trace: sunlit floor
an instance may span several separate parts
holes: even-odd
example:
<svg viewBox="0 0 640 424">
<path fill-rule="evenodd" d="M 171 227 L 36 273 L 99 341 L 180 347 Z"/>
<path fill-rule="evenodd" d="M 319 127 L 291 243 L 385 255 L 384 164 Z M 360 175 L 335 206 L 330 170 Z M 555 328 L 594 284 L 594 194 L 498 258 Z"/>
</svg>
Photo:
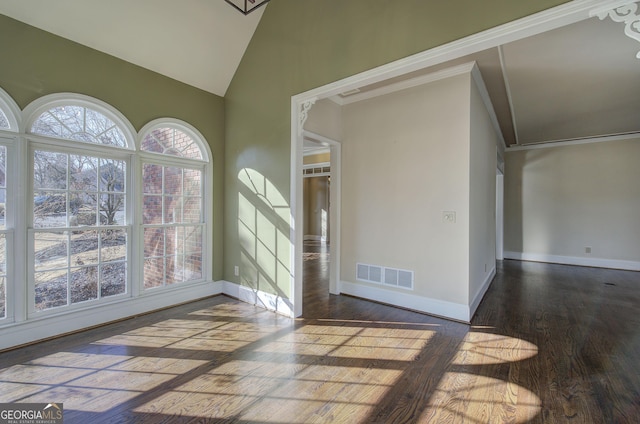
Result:
<svg viewBox="0 0 640 424">
<path fill-rule="evenodd" d="M 322 273 L 311 272 L 312 267 L 327 268 L 327 250 L 305 262 L 305 317 L 294 321 L 223 296 L 215 297 L 78 334 L 0 354 L 0 402 L 60 402 L 64 405 L 65 423 L 188 423 L 224 422 L 299 423 L 326 422 L 365 423 L 416 422 L 433 423 L 521 423 L 537 422 L 606 423 L 636 423 L 640 414 L 640 273 L 505 261 L 470 326 L 344 296 L 329 296 Z"/>
</svg>

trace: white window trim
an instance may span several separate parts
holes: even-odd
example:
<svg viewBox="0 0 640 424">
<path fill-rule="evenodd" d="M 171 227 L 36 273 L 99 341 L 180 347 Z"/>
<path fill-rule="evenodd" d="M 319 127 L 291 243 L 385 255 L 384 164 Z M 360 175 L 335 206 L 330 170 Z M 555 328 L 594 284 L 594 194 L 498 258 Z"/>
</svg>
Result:
<svg viewBox="0 0 640 424">
<path fill-rule="evenodd" d="M 160 118 L 151 121 L 142 127 L 136 140 L 137 151 L 141 154 L 149 155 L 151 157 L 166 157 L 177 158 L 190 161 L 191 162 L 210 163 L 212 155 L 208 145 L 205 141 L 205 137 L 193 126 L 181 120 L 173 118 Z M 202 154 L 202 159 L 185 158 L 178 156 L 173 156 L 160 153 L 148 152 L 142 151 L 140 147 L 145 137 L 152 131 L 160 128 L 171 128 L 179 130 L 191 137 L 198 146 Z"/>
<path fill-rule="evenodd" d="M 9 95 L 0 88 L 0 106 L 8 117 L 10 130 L 0 130 L 0 143 L 8 147 L 7 153 L 11 163 L 18 164 L 7 168 L 7 198 L 13 209 L 7 220 L 7 228 L 10 232 L 7 252 L 7 318 L 0 320 L 0 350 L 69 332 L 75 331 L 209 296 L 223 293 L 223 282 L 214 283 L 212 279 L 213 215 L 213 156 L 204 136 L 188 123 L 172 118 L 157 119 L 145 125 L 138 133 L 125 116 L 109 104 L 88 96 L 72 93 L 51 94 L 35 100 L 22 111 Z M 26 282 L 34 278 L 29 272 L 29 234 L 33 211 L 31 196 L 32 175 L 30 154 L 36 147 L 77 153 L 78 144 L 88 154 L 126 160 L 128 168 L 127 186 L 128 266 L 128 290 L 126 294 L 110 297 L 103 301 L 82 303 L 29 314 L 29 299 L 33 298 Z M 204 170 L 203 201 L 205 232 L 203 236 L 203 281 L 141 292 L 142 282 L 136 278 L 143 269 L 143 262 L 137 263 L 135 253 L 140 252 L 141 223 L 137 213 L 140 209 L 139 199 L 142 188 L 141 175 L 142 160 L 180 165 L 185 167 Z M 51 137 L 27 133 L 31 125 L 45 111 L 61 104 L 86 107 L 102 113 L 110 119 L 124 132 L 127 148 Z M 139 151 L 138 146 L 143 134 L 155 125 L 174 127 L 192 136 L 201 149 L 204 160 L 188 159 Z"/>
<path fill-rule="evenodd" d="M 100 100 L 88 96 L 75 93 L 55 93 L 38 98 L 29 104 L 23 111 L 24 121 L 23 132 L 29 134 L 33 123 L 39 118 L 41 114 L 53 108 L 60 106 L 79 106 L 98 111 L 113 121 L 116 126 L 122 130 L 127 144 L 125 148 L 117 146 L 107 146 L 112 149 L 118 149 L 136 150 L 135 142 L 137 134 L 133 126 L 122 113 L 112 106 Z M 83 146 L 95 144 L 93 143 L 81 142 Z M 58 139 L 59 140 L 74 142 L 74 140 Z M 45 137 L 49 139 L 54 139 L 51 137 Z"/>
<path fill-rule="evenodd" d="M 10 95 L 4 90 L 0 87 L 0 108 L 4 111 L 7 118 L 9 122 L 10 128 L 9 130 L 4 129 L 0 131 L 5 132 L 19 132 L 21 127 L 21 112 L 19 107 Z"/>
<path fill-rule="evenodd" d="M 138 178 L 136 190 L 140 195 L 136 197 L 136 210 L 142 211 L 143 192 L 142 169 L 143 163 L 151 163 L 166 166 L 176 165 L 187 168 L 203 170 L 203 180 L 201 190 L 202 194 L 204 230 L 202 236 L 202 272 L 204 281 L 212 281 L 213 269 L 212 263 L 213 245 L 213 180 L 213 167 L 211 163 L 212 154 L 204 136 L 194 127 L 183 121 L 173 118 L 159 118 L 148 123 L 139 131 L 136 143 L 138 152 L 136 163 L 136 174 Z M 167 127 L 179 130 L 190 136 L 196 143 L 201 151 L 203 159 L 195 159 L 158 153 L 141 151 L 140 147 L 145 137 L 153 130 Z M 180 284 L 167 285 L 146 290 L 143 286 L 144 276 L 144 266 L 143 261 L 137 269 L 136 277 L 141 283 L 137 285 L 139 296 L 147 296 L 159 291 L 167 291 L 176 290 L 188 285 L 198 284 L 189 282 Z M 136 238 L 136 251 L 139 257 L 144 258 L 144 231 L 138 231 Z M 141 214 L 137 213 L 138 228 L 143 228 Z"/>
<path fill-rule="evenodd" d="M 15 254 L 15 244 L 16 236 L 15 231 L 18 212 L 15 206 L 15 196 L 18 179 L 17 168 L 9 159 L 17 157 L 16 148 L 16 143 L 20 129 L 21 119 L 21 112 L 19 106 L 6 91 L 0 88 L 0 108 L 4 113 L 9 124 L 9 129 L 0 129 L 0 144 L 6 148 L 6 156 L 7 160 L 6 171 L 5 216 L 5 228 L 3 232 L 6 238 L 5 291 L 5 317 L 0 318 L 0 325 L 14 324 L 16 313 L 15 309 L 16 290 L 15 283 L 17 279 L 14 268 Z"/>
</svg>

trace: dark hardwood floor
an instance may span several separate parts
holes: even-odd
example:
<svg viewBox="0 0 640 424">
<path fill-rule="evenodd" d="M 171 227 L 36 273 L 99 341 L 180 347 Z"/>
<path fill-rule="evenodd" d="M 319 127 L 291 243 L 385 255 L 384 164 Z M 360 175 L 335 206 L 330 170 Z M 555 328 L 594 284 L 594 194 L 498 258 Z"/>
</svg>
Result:
<svg viewBox="0 0 640 424">
<path fill-rule="evenodd" d="M 0 354 L 0 402 L 63 402 L 66 423 L 299 423 L 322 422 L 373 423 L 639 423 L 640 415 L 640 273 L 512 261 L 499 262 L 497 276 L 470 326 L 349 297 L 328 295 L 328 251 L 319 244 L 310 244 L 305 255 L 304 318 L 292 320 L 224 296 L 219 296 Z"/>
</svg>

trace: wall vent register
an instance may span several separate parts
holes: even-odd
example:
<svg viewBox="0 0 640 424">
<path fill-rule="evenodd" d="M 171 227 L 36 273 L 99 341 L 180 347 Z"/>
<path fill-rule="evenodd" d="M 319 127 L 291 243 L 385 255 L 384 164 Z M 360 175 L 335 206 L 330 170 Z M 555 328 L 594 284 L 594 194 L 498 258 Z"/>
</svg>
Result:
<svg viewBox="0 0 640 424">
<path fill-rule="evenodd" d="M 356 279 L 360 281 L 413 290 L 414 282 L 414 275 L 413 271 L 406 270 L 367 264 L 357 263 L 356 272 Z"/>
</svg>

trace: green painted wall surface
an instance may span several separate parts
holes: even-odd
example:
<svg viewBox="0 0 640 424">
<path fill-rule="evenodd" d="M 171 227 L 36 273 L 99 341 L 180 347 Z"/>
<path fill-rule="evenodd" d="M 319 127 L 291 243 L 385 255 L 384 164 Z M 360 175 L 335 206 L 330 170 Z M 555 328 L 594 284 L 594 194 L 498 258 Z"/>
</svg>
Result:
<svg viewBox="0 0 640 424">
<path fill-rule="evenodd" d="M 220 97 L 155 73 L 135 65 L 0 15 L 0 86 L 11 95 L 21 108 L 38 98 L 48 94 L 63 92 L 73 92 L 91 96 L 110 104 L 124 114 L 137 130 L 153 119 L 164 117 L 178 118 L 196 127 L 207 139 L 213 155 L 214 177 L 214 218 L 213 267 L 215 280 L 222 278 L 223 250 L 223 220 L 224 99 Z"/>
<path fill-rule="evenodd" d="M 291 96 L 393 61 L 567 2 L 560 0 L 469 0 L 447 1 L 424 0 L 271 0 L 226 94 L 225 137 L 225 279 L 251 285 L 243 276 L 239 279 L 233 275 L 233 266 L 241 263 L 242 249 L 238 225 L 240 183 L 239 175 L 243 169 L 252 169 L 268 180 L 285 199 L 289 199 L 290 185 L 290 102 Z M 289 265 L 288 249 L 284 255 L 275 254 L 269 261 Z M 263 287 L 263 290 L 287 295 L 289 287 Z"/>
</svg>

